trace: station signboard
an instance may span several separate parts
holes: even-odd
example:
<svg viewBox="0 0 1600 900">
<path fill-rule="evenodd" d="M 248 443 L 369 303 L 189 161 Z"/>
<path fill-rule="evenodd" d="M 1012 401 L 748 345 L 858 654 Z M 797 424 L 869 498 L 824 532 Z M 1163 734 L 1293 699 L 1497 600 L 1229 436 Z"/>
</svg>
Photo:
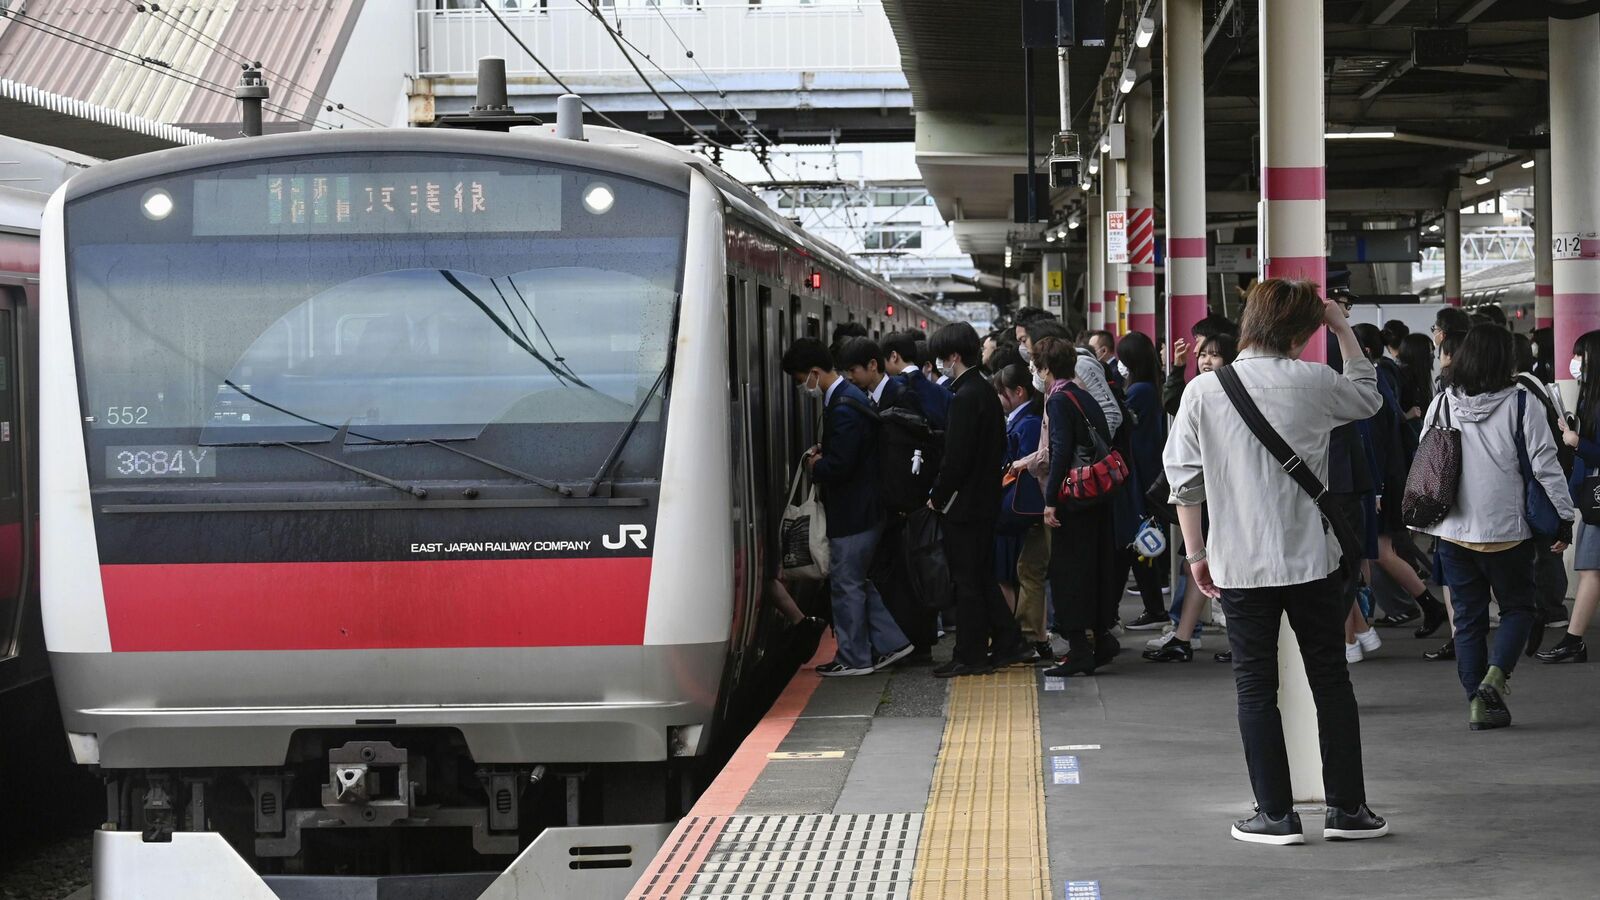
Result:
<svg viewBox="0 0 1600 900">
<path fill-rule="evenodd" d="M 1109 210 L 1105 213 L 1106 229 L 1106 250 L 1107 260 L 1112 263 L 1125 264 L 1129 262 L 1128 247 L 1127 215 L 1125 210 Z"/>
</svg>

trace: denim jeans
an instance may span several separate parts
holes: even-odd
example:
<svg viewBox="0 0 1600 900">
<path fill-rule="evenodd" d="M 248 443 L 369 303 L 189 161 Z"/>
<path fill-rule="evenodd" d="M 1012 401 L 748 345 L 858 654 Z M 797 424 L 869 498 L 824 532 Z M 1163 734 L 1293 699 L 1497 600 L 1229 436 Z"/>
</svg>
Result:
<svg viewBox="0 0 1600 900">
<path fill-rule="evenodd" d="M 1455 642 L 1459 679 L 1469 698 L 1481 682 L 1489 666 L 1494 664 L 1509 676 L 1526 644 L 1533 625 L 1538 599 L 1535 583 L 1536 547 L 1530 539 L 1510 549 L 1493 553 L 1475 551 L 1441 539 L 1439 549 L 1444 575 L 1451 589 L 1451 601 L 1454 608 Z M 1489 605 L 1492 594 L 1500 603 L 1501 624 L 1489 648 Z"/>
<path fill-rule="evenodd" d="M 881 524 L 871 529 L 852 535 L 829 539 L 830 565 L 829 578 L 832 602 L 833 626 L 837 643 L 836 661 L 852 668 L 870 668 L 877 656 L 902 648 L 910 643 L 894 620 L 867 574 L 883 531 Z"/>
<path fill-rule="evenodd" d="M 1349 606 L 1343 580 L 1337 576 L 1299 585 L 1245 589 L 1223 589 L 1222 598 L 1236 682 L 1239 725 L 1254 795 L 1261 811 L 1276 817 L 1290 812 L 1293 804 L 1289 767 L 1278 703 L 1278 641 L 1282 616 L 1286 613 L 1300 649 L 1317 712 L 1325 792 L 1328 805 L 1351 811 L 1365 801 L 1359 715 L 1344 656 L 1343 625 Z"/>
</svg>

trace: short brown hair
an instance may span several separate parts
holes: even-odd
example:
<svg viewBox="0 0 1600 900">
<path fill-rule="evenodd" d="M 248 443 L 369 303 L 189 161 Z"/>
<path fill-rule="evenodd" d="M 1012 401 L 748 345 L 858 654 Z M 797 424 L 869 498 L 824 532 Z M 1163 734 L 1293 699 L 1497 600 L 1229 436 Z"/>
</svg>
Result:
<svg viewBox="0 0 1600 900">
<path fill-rule="evenodd" d="M 1077 351 L 1068 341 L 1055 337 L 1044 337 L 1033 342 L 1031 355 L 1037 366 L 1058 379 L 1070 379 L 1075 373 Z"/>
<path fill-rule="evenodd" d="M 1252 286 L 1246 296 L 1246 306 L 1240 322 L 1239 345 L 1240 350 L 1256 348 L 1279 354 L 1288 354 L 1296 346 L 1308 340 L 1324 322 L 1324 303 L 1316 283 L 1308 280 L 1266 279 Z"/>
</svg>

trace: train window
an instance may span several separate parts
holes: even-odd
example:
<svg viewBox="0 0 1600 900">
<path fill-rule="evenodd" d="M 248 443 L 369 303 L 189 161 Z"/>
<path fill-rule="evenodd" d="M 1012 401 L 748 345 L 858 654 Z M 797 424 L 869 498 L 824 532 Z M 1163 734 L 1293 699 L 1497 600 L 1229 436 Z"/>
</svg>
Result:
<svg viewBox="0 0 1600 900">
<path fill-rule="evenodd" d="M 825 335 L 824 340 L 832 341 L 833 337 L 833 311 L 831 305 L 825 305 L 823 311 L 822 334 Z"/>
<path fill-rule="evenodd" d="M 817 316 L 807 315 L 805 318 L 805 327 L 807 336 L 821 340 L 823 339 L 823 333 L 821 320 Z"/>
</svg>

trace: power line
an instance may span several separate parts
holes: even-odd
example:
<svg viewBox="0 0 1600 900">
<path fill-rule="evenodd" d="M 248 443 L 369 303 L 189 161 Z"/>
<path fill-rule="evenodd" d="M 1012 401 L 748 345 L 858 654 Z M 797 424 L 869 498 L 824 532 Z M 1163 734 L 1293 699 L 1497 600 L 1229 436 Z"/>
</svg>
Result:
<svg viewBox="0 0 1600 900">
<path fill-rule="evenodd" d="M 178 32 L 187 35 L 205 47 L 246 66 L 256 65 L 252 59 L 231 46 L 184 22 L 171 13 L 162 11 L 156 3 L 145 4 L 137 0 L 126 0 L 139 12 L 149 12 L 157 21 Z M 317 105 L 327 105 L 332 112 L 332 107 L 337 106 L 337 111 L 370 127 L 385 127 L 383 122 L 333 101 L 325 95 L 320 95 L 290 78 L 285 72 L 273 70 L 262 64 L 260 69 L 265 73 L 273 76 L 279 84 L 292 91 L 298 91 Z"/>
<path fill-rule="evenodd" d="M 74 44 L 109 57 L 119 62 L 135 64 L 152 72 L 166 76 L 187 85 L 234 100 L 231 88 L 174 68 L 170 64 L 158 59 L 141 56 L 84 36 L 64 27 L 35 18 L 14 9 L 0 11 L 0 17 L 9 17 L 14 21 L 48 36 Z M 263 101 L 263 107 L 293 121 L 305 122 L 293 112 L 279 105 Z M 308 123 L 315 128 L 329 128 L 313 122 Z"/>
<path fill-rule="evenodd" d="M 553 81 L 567 93 L 576 94 L 565 82 L 540 60 L 486 0 L 479 0 L 480 7 L 489 12 L 508 35 Z M 594 107 L 585 97 L 579 96 L 584 106 L 606 123 L 619 130 L 626 130 L 619 124 Z"/>
<path fill-rule="evenodd" d="M 697 59 L 693 50 L 683 40 L 662 10 L 660 4 L 650 4 L 656 13 L 662 20 L 673 37 L 685 51 L 686 56 L 717 93 L 720 99 L 727 100 L 727 94 L 716 82 Z M 737 105 L 729 104 L 729 108 L 768 146 L 774 146 L 774 142 L 762 132 L 755 124 Z"/>
</svg>

